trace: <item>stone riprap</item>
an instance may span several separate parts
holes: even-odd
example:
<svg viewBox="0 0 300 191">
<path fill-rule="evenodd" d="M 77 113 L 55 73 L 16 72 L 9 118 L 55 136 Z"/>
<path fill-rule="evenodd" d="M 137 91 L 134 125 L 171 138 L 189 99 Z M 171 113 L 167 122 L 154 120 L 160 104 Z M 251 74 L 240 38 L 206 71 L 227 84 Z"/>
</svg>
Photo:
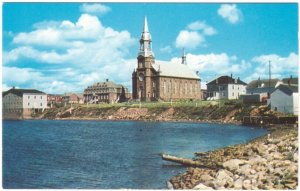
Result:
<svg viewBox="0 0 300 191">
<path fill-rule="evenodd" d="M 269 189 L 297 189 L 298 183 L 298 138 L 297 128 L 293 127 L 289 128 L 281 128 L 274 131 L 268 135 L 257 139 L 245 144 L 228 147 L 205 153 L 200 153 L 196 160 L 204 162 L 210 166 L 214 165 L 220 167 L 215 169 L 201 168 L 188 168 L 187 172 L 176 176 L 169 181 L 174 189 L 197 189 L 201 190 L 218 189 L 244 189 L 248 190 Z"/>
</svg>

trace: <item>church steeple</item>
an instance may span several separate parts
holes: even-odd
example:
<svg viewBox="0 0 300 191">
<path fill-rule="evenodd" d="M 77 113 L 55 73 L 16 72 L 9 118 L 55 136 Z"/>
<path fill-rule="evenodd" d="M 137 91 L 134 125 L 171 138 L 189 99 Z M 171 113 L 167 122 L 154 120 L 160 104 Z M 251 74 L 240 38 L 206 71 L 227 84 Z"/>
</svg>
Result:
<svg viewBox="0 0 300 191">
<path fill-rule="evenodd" d="M 140 43 L 140 47 L 139 54 L 137 55 L 141 56 L 139 55 L 146 57 L 150 56 L 154 56 L 153 52 L 152 51 L 152 46 L 151 42 L 152 44 L 151 36 L 149 32 L 147 20 L 147 19 L 146 15 L 144 19 L 144 24 L 143 31 L 141 35 Z"/>
<path fill-rule="evenodd" d="M 187 64 L 186 61 L 185 49 L 183 49 L 182 60 L 182 64 L 186 64 L 185 65 Z"/>
</svg>

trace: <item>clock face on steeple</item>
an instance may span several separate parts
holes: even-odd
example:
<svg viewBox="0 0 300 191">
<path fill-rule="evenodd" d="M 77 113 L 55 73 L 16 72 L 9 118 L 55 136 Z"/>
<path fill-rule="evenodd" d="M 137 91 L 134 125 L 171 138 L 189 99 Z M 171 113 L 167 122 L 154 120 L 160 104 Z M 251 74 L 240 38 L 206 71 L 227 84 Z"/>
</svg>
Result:
<svg viewBox="0 0 300 191">
<path fill-rule="evenodd" d="M 138 77 L 139 81 L 143 81 L 144 79 L 144 74 L 142 73 L 140 73 Z"/>
</svg>

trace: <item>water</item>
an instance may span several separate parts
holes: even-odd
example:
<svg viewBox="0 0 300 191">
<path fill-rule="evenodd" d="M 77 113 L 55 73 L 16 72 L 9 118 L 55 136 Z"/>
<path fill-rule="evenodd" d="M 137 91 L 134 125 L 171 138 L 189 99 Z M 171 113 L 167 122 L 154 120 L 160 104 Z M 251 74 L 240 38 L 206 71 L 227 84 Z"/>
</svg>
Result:
<svg viewBox="0 0 300 191">
<path fill-rule="evenodd" d="M 166 189 L 166 181 L 177 174 L 185 171 L 185 168 L 162 160 L 158 153 L 166 153 L 178 156 L 192 158 L 195 151 L 206 151 L 238 143 L 242 143 L 266 133 L 265 129 L 256 129 L 233 125 L 225 125 L 198 123 L 177 123 L 143 122 L 87 121 L 68 121 L 29 120 L 25 121 L 3 121 L 3 188 L 81 188 L 116 189 L 120 188 L 143 189 Z"/>
</svg>

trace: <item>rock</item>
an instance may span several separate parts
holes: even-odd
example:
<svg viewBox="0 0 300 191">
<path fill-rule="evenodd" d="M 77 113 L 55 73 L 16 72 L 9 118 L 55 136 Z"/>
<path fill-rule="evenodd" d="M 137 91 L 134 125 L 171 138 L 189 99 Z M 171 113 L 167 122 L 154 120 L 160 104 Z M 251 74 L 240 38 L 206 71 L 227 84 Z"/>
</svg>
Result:
<svg viewBox="0 0 300 191">
<path fill-rule="evenodd" d="M 283 176 L 283 173 L 282 168 L 275 168 L 273 174 L 277 176 Z"/>
<path fill-rule="evenodd" d="M 279 160 L 283 159 L 283 155 L 282 154 L 278 152 L 274 152 L 272 155 L 273 159 L 275 160 Z"/>
<path fill-rule="evenodd" d="M 241 165 L 240 169 L 237 170 L 237 174 L 238 173 L 241 175 L 246 175 L 250 174 L 251 169 L 251 165 L 247 164 L 246 164 L 242 166 Z"/>
<path fill-rule="evenodd" d="M 293 154 L 293 160 L 294 162 L 298 162 L 298 153 L 297 152 Z"/>
<path fill-rule="evenodd" d="M 248 190 L 252 189 L 251 188 L 251 181 L 247 179 L 248 180 L 244 180 L 243 183 L 242 188 Z"/>
<path fill-rule="evenodd" d="M 175 189 L 174 188 L 172 183 L 168 181 L 165 183 L 167 184 L 167 188 L 171 190 Z"/>
<path fill-rule="evenodd" d="M 214 178 L 209 175 L 205 174 L 200 176 L 200 181 L 203 182 L 208 182 L 214 180 L 212 179 Z"/>
<path fill-rule="evenodd" d="M 236 159 L 231 159 L 223 163 L 223 167 L 226 169 L 231 170 L 229 171 L 234 171 L 238 170 L 240 165 L 245 164 L 245 161 L 244 160 Z"/>
<path fill-rule="evenodd" d="M 250 158 L 247 163 L 251 165 L 259 164 L 260 163 L 264 163 L 264 164 L 268 161 L 266 159 L 261 157 L 262 156 L 257 155 L 257 156 Z"/>
<path fill-rule="evenodd" d="M 216 176 L 216 178 L 213 182 L 214 188 L 216 189 L 220 189 L 218 188 L 224 187 L 229 185 L 233 185 L 233 179 L 227 174 L 225 170 L 221 169 L 222 170 L 219 170 Z"/>
<path fill-rule="evenodd" d="M 244 179 L 241 178 L 237 179 L 234 183 L 234 189 L 236 189 L 241 190 L 243 186 L 243 180 Z"/>
<path fill-rule="evenodd" d="M 197 185 L 192 189 L 201 190 L 213 190 L 213 188 L 207 186 L 201 183 Z"/>
</svg>

